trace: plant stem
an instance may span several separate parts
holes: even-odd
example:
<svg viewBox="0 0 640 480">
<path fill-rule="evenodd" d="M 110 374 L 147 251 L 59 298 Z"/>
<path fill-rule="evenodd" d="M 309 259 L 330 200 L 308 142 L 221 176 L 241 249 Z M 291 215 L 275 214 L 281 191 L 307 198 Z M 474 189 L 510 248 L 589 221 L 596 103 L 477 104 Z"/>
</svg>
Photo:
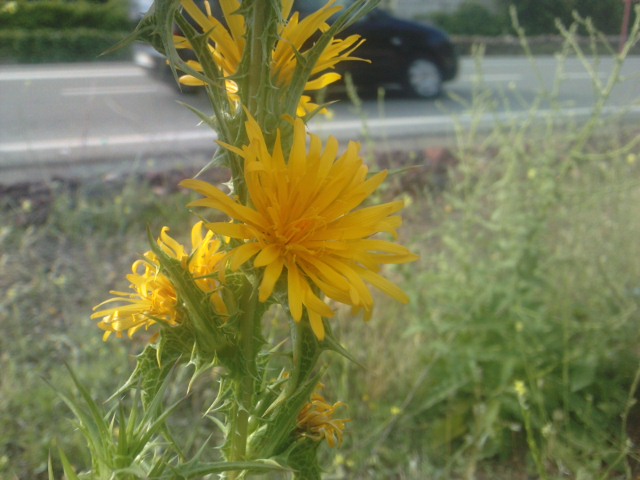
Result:
<svg viewBox="0 0 640 480">
<path fill-rule="evenodd" d="M 246 300 L 244 313 L 240 320 L 240 344 L 242 365 L 239 376 L 233 379 L 234 384 L 235 406 L 232 412 L 230 433 L 231 437 L 228 461 L 232 462 L 246 460 L 247 444 L 249 433 L 249 419 L 253 406 L 254 387 L 257 374 L 256 356 L 257 352 L 254 331 L 255 323 L 260 319 L 256 319 L 258 295 L 257 289 L 251 282 L 247 281 L 241 298 Z M 241 472 L 231 472 L 229 479 L 240 478 Z"/>
<path fill-rule="evenodd" d="M 254 2 L 252 16 L 252 23 L 248 41 L 249 55 L 249 60 L 247 82 L 248 82 L 247 97 L 245 100 L 245 104 L 256 120 L 263 126 L 264 91 L 269 82 L 269 59 L 266 54 L 267 48 L 268 25 L 273 8 L 268 1 L 259 0 Z"/>
</svg>

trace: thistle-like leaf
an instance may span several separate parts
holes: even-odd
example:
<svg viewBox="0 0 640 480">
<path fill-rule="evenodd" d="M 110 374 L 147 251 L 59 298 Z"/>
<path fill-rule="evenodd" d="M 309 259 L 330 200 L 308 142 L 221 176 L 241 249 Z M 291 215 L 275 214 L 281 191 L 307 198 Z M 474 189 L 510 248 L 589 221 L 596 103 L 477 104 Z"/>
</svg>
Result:
<svg viewBox="0 0 640 480">
<path fill-rule="evenodd" d="M 317 454 L 319 443 L 310 440 L 305 438 L 300 438 L 293 446 L 287 455 L 287 465 L 291 467 L 294 471 L 293 480 L 320 480 L 322 471 L 318 463 Z"/>
<path fill-rule="evenodd" d="M 132 33 L 112 47 L 101 54 L 104 55 L 125 47 L 137 41 L 149 44 L 160 53 L 170 58 L 174 58 L 177 54 L 174 47 L 173 36 L 174 17 L 180 6 L 180 0 L 155 0 L 149 9 L 139 22 Z"/>
<path fill-rule="evenodd" d="M 59 454 L 65 476 L 69 480 L 79 480 L 79 478 L 70 462 L 62 449 L 58 449 Z M 52 479 L 53 477 L 53 473 L 51 467 L 51 463 L 49 463 L 49 478 Z"/>
<path fill-rule="evenodd" d="M 197 461 L 190 462 L 171 468 L 171 473 L 161 477 L 163 479 L 184 479 L 201 478 L 207 475 L 216 474 L 232 471 L 244 471 L 255 474 L 278 471 L 282 472 L 290 470 L 273 459 L 264 459 L 250 461 L 228 462 L 201 463 Z"/>
<path fill-rule="evenodd" d="M 323 321 L 325 332 L 325 338 L 320 346 L 324 350 L 330 350 L 336 352 L 355 364 L 364 369 L 365 367 L 362 363 L 358 362 L 338 341 L 333 333 L 330 323 L 324 318 Z"/>
</svg>

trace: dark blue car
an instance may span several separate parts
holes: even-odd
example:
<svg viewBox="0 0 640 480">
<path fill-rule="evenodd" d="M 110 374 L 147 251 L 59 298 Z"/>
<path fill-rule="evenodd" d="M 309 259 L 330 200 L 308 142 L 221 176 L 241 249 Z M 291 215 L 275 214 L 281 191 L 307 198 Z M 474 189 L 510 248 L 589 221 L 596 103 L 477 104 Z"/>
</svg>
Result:
<svg viewBox="0 0 640 480">
<path fill-rule="evenodd" d="M 431 25 L 399 19 L 381 9 L 376 9 L 340 35 L 360 34 L 366 40 L 353 55 L 371 60 L 371 64 L 362 62 L 346 62 L 338 66 L 350 73 L 356 86 L 368 87 L 389 86 L 399 88 L 411 95 L 426 98 L 435 97 L 442 92 L 443 83 L 454 79 L 458 71 L 458 59 L 454 45 L 445 32 Z M 293 8 L 303 15 L 311 13 L 326 4 L 326 0 L 296 0 Z M 351 0 L 340 0 L 336 3 L 348 6 Z"/>
</svg>

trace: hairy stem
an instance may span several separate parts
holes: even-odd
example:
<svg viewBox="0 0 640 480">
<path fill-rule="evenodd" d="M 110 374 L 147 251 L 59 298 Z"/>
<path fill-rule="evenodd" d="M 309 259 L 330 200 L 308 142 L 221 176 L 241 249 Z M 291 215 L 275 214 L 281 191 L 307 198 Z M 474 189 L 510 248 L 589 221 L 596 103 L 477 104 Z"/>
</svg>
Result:
<svg viewBox="0 0 640 480">
<path fill-rule="evenodd" d="M 228 461 L 233 462 L 247 460 L 246 456 L 249 431 L 249 418 L 253 408 L 255 379 L 257 375 L 256 355 L 257 351 L 254 330 L 257 320 L 257 310 L 258 292 L 252 283 L 247 281 L 241 298 L 245 300 L 245 310 L 240 321 L 240 343 L 242 363 L 241 372 L 234 380 L 234 393 L 236 405 L 233 409 L 231 417 L 230 440 L 230 448 L 228 456 Z M 230 479 L 240 478 L 241 472 L 231 472 Z"/>
</svg>

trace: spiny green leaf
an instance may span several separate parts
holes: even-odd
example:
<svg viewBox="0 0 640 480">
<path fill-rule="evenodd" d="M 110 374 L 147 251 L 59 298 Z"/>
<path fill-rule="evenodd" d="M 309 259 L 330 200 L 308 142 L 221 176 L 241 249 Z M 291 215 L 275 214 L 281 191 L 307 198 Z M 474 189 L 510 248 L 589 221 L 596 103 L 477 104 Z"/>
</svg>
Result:
<svg viewBox="0 0 640 480">
<path fill-rule="evenodd" d="M 142 353 L 138 355 L 135 369 L 125 384 L 121 387 L 111 396 L 109 400 L 114 399 L 133 387 L 141 388 L 142 393 L 141 399 L 145 409 L 148 408 L 150 402 L 155 396 L 166 377 L 181 357 L 181 351 L 176 344 L 181 344 L 180 340 L 175 340 L 181 335 L 174 329 L 165 329 L 158 345 L 151 344 L 146 346 Z"/>
<path fill-rule="evenodd" d="M 293 439 L 292 434 L 296 426 L 298 414 L 309 400 L 319 381 L 320 376 L 316 375 L 307 379 L 292 392 L 286 392 L 286 396 L 277 398 L 272 408 L 268 410 L 266 416 L 263 420 L 264 424 L 250 437 L 249 450 L 252 455 L 274 456 L 280 454 L 288 448 Z"/>
<path fill-rule="evenodd" d="M 63 466 L 63 470 L 68 480 L 79 480 L 79 478 L 65 454 L 62 449 L 58 449 L 61 461 Z M 50 469 L 50 478 L 52 478 L 52 473 Z"/>
<path fill-rule="evenodd" d="M 287 463 L 294 471 L 293 480 L 320 480 L 322 472 L 318 463 L 317 454 L 319 443 L 304 438 L 297 441 L 287 456 Z"/>
<path fill-rule="evenodd" d="M 319 346 L 324 350 L 329 350 L 334 351 L 341 355 L 355 364 L 364 369 L 366 367 L 355 359 L 338 341 L 333 334 L 329 321 L 323 320 L 324 327 L 325 331 L 325 339 Z"/>
<path fill-rule="evenodd" d="M 173 479 L 178 478 L 182 479 L 201 478 L 206 475 L 222 473 L 232 471 L 245 471 L 253 473 L 267 473 L 275 471 L 287 471 L 288 469 L 272 459 L 265 459 L 263 460 L 233 462 L 221 462 L 209 463 L 189 462 L 175 467 L 171 467 L 172 475 L 163 476 L 162 478 Z"/>
<path fill-rule="evenodd" d="M 105 420 L 106 415 L 95 402 L 86 388 L 82 384 L 69 366 L 65 364 L 76 387 L 79 390 L 86 407 L 82 405 L 79 401 L 55 387 L 48 382 L 72 412 L 78 421 L 80 429 L 85 437 L 92 455 L 94 462 L 104 463 L 110 458 L 113 448 L 110 425 Z"/>
<path fill-rule="evenodd" d="M 48 476 L 49 480 L 55 480 L 53 472 L 53 468 L 51 452 L 49 452 L 47 466 Z"/>
</svg>

